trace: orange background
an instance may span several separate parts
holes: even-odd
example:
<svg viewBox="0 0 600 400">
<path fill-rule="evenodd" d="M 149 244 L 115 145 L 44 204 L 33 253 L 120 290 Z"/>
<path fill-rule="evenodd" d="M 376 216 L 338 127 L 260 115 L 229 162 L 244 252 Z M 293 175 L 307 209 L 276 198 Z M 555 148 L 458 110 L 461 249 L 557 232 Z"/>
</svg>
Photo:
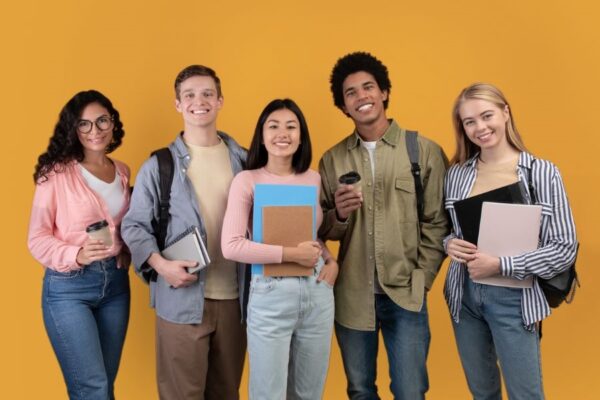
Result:
<svg viewBox="0 0 600 400">
<path fill-rule="evenodd" d="M 0 18 L 3 153 L 2 157 L 3 261 L 3 285 L 0 291 L 1 325 L 0 397 L 8 399 L 66 398 L 62 376 L 43 328 L 40 301 L 43 270 L 26 249 L 26 233 L 33 190 L 32 173 L 37 157 L 46 147 L 60 108 L 77 91 L 94 87 L 107 95 L 121 112 L 126 132 L 123 146 L 113 155 L 129 164 L 134 174 L 151 151 L 171 141 L 182 124 L 174 108 L 172 84 L 177 72 L 188 64 L 201 63 L 214 67 L 222 79 L 225 102 L 218 128 L 230 133 L 247 147 L 258 113 L 274 97 L 292 97 L 304 110 L 312 133 L 316 165 L 320 155 L 352 130 L 352 122 L 333 106 L 327 79 L 337 58 L 350 51 L 365 50 L 377 55 L 389 68 L 393 85 L 388 115 L 441 144 L 449 155 L 454 151 L 450 113 L 452 103 L 461 88 L 476 80 L 496 83 L 511 101 L 516 121 L 528 147 L 539 156 L 554 161 L 561 169 L 573 208 L 582 245 L 578 264 L 582 285 L 574 304 L 558 309 L 546 324 L 542 345 L 545 389 L 548 399 L 594 399 L 600 396 L 598 385 L 600 351 L 597 341 L 599 299 L 595 289 L 600 273 L 596 266 L 600 244 L 594 228 L 600 225 L 595 199 L 600 175 L 595 159 L 598 147 L 597 128 L 600 58 L 599 6 L 594 1 L 522 1 L 486 2 L 471 0 L 413 2 L 404 0 L 371 2 L 344 0 L 291 2 L 271 1 L 102 1 L 32 0 L 24 2 L 2 2 Z M 118 399 L 156 399 L 154 376 L 154 321 L 146 287 L 132 274 L 133 299 L 130 326 L 116 388 Z M 429 399 L 467 399 L 468 394 L 455 346 L 449 318 L 442 294 L 445 264 L 429 298 L 432 341 L 429 360 L 430 386 Z M 337 399 L 345 397 L 345 378 L 335 342 L 324 398 Z M 389 398 L 386 360 L 382 353 L 379 366 L 381 397 Z M 246 397 L 246 374 L 241 393 Z"/>
</svg>

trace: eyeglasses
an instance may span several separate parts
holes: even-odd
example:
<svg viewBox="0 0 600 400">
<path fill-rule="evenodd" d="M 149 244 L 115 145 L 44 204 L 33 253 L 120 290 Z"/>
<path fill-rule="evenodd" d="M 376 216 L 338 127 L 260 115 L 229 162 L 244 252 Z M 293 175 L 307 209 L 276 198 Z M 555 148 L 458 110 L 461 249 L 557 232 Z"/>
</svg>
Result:
<svg viewBox="0 0 600 400">
<path fill-rule="evenodd" d="M 77 131 L 82 134 L 88 134 L 92 131 L 94 123 L 99 131 L 105 131 L 111 129 L 113 126 L 114 121 L 113 117 L 111 117 L 104 115 L 93 121 L 81 119 L 77 122 L 76 127 Z"/>
</svg>

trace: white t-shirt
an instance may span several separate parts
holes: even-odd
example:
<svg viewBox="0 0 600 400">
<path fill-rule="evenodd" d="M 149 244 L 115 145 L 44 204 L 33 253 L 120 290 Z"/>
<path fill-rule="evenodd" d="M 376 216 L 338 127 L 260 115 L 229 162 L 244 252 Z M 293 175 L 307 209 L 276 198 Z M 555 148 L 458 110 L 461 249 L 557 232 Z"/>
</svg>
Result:
<svg viewBox="0 0 600 400">
<path fill-rule="evenodd" d="M 368 152 L 371 165 L 372 178 L 374 182 L 375 176 L 375 152 L 377 141 L 365 141 L 361 140 L 360 143 Z M 379 283 L 377 274 L 377 270 L 378 269 L 374 268 L 375 273 L 374 274 L 374 293 L 379 294 L 383 294 L 385 293 L 383 289 Z"/>
<path fill-rule="evenodd" d="M 373 181 L 374 180 L 375 168 L 375 151 L 377 143 L 377 141 L 362 141 L 361 139 L 361 145 L 368 151 L 371 165 L 372 177 Z"/>
</svg>

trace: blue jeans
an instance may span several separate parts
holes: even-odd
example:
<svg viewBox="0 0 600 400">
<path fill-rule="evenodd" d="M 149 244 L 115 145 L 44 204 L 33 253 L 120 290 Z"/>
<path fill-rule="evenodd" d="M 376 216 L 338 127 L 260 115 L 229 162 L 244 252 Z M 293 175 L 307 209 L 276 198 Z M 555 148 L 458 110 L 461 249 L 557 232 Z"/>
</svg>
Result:
<svg viewBox="0 0 600 400">
<path fill-rule="evenodd" d="M 541 370 L 539 336 L 537 331 L 533 332 L 526 330 L 522 320 L 521 303 L 522 289 L 493 286 L 475 283 L 466 275 L 464 283 L 464 291 L 458 323 L 453 322 L 456 341 L 469 388 L 475 400 L 501 400 L 501 376 L 498 366 L 499 361 L 509 398 L 513 400 L 539 400 L 544 399 Z"/>
<path fill-rule="evenodd" d="M 299 399 L 314 400 L 322 397 L 329 361 L 334 314 L 334 303 L 332 287 L 323 281 L 317 284 L 316 279 L 321 267 L 319 265 L 311 277 L 268 277 L 253 275 L 251 282 L 247 327 L 250 374 L 249 393 L 252 400 L 264 400 Z"/>
<path fill-rule="evenodd" d="M 101 400 L 114 399 L 113 387 L 119 364 L 128 323 L 130 302 L 130 293 L 128 273 L 127 269 L 117 269 L 115 257 L 104 260 L 97 261 L 76 271 L 61 273 L 48 268 L 44 277 L 42 300 L 43 317 L 47 333 L 59 362 L 67 387 L 70 399 L 93 400 Z"/>
<path fill-rule="evenodd" d="M 400 307 L 396 304 L 385 294 L 375 294 L 376 331 L 362 331 L 348 328 L 336 323 L 335 325 L 337 340 L 341 350 L 346 376 L 348 381 L 347 392 L 350 399 L 357 400 L 366 400 L 379 399 L 375 382 L 379 339 L 379 330 L 381 330 L 389 361 L 389 373 L 391 380 L 390 389 L 395 399 L 408 400 L 424 399 L 429 386 L 426 363 L 430 341 L 430 335 L 426 299 L 420 312 L 411 312 Z"/>
</svg>

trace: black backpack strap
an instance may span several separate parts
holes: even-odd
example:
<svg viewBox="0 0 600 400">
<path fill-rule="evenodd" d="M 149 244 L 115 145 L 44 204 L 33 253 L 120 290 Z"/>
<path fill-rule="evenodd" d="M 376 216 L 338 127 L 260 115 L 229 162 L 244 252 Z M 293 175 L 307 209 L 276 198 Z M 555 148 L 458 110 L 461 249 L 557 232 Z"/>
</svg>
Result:
<svg viewBox="0 0 600 400">
<path fill-rule="evenodd" d="M 421 169 L 419 163 L 419 149 L 417 139 L 418 131 L 406 131 L 406 146 L 411 166 L 411 172 L 413 176 L 416 194 L 418 218 L 420 222 L 423 220 L 424 206 L 424 191 L 421 178 Z"/>
<path fill-rule="evenodd" d="M 170 195 L 174 174 L 174 164 L 171 152 L 168 148 L 162 148 L 153 152 L 152 155 L 157 157 L 159 174 L 159 188 L 160 192 L 159 207 L 159 218 L 157 224 L 155 233 L 157 238 L 157 243 L 160 249 L 164 250 L 169 220 Z"/>
<path fill-rule="evenodd" d="M 533 166 L 535 162 L 535 158 L 532 158 L 531 168 L 527 168 L 528 174 L 527 179 L 527 183 L 530 196 L 531 200 L 531 204 L 536 204 L 538 203 L 537 196 L 535 192 L 535 188 L 533 184 Z"/>
<path fill-rule="evenodd" d="M 164 249 L 165 245 L 169 220 L 170 197 L 172 184 L 174 176 L 174 163 L 171 151 L 167 148 L 161 148 L 151 153 L 151 156 L 156 156 L 158 161 L 159 181 L 159 190 L 160 194 L 159 203 L 159 213 L 158 220 L 153 220 L 152 224 L 159 249 Z M 145 282 L 156 281 L 157 275 L 155 270 L 148 266 L 142 274 Z"/>
</svg>

